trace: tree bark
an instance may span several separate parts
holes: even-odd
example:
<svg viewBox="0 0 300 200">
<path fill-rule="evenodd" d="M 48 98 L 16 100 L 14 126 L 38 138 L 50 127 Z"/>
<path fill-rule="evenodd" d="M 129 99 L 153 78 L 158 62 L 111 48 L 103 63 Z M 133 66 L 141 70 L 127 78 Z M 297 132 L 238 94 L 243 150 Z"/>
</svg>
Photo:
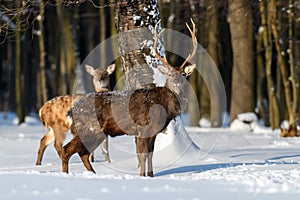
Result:
<svg viewBox="0 0 300 200">
<path fill-rule="evenodd" d="M 233 51 L 233 64 L 232 85 L 231 112 L 230 114 L 232 122 L 236 118 L 238 114 L 248 112 L 254 112 L 255 104 L 255 80 L 254 76 L 255 70 L 254 71 L 253 46 L 253 26 L 251 10 L 248 0 L 229 0 L 229 12 L 228 21 L 230 25 L 232 45 Z"/>
<path fill-rule="evenodd" d="M 289 61 L 290 73 L 289 81 L 291 82 L 292 90 L 293 101 L 292 104 L 292 114 L 293 112 L 295 122 L 294 125 L 296 125 L 296 114 L 298 110 L 297 108 L 298 97 L 297 84 L 299 84 L 296 77 L 296 69 L 294 55 L 295 57 L 294 50 L 294 43 L 293 39 L 294 35 L 294 27 L 293 25 L 295 24 L 294 19 L 294 11 L 293 7 L 289 8 L 291 9 L 289 13 L 288 12 L 289 23 L 289 27 L 288 34 L 289 40 L 288 47 L 289 45 L 288 52 L 288 57 Z M 294 0 L 289 0 L 289 5 L 293 5 L 294 4 Z"/>
<path fill-rule="evenodd" d="M 256 71 L 257 79 L 257 83 L 256 87 L 257 95 L 257 109 L 258 107 L 260 117 L 264 120 L 265 125 L 269 126 L 269 120 L 267 116 L 267 109 L 266 111 L 264 100 L 267 95 L 265 95 L 265 81 L 266 75 L 265 77 L 264 61 L 264 57 L 263 52 L 264 48 L 263 33 L 263 25 L 259 30 L 257 34 L 256 48 L 258 53 L 257 54 L 256 58 L 257 72 Z"/>
<path fill-rule="evenodd" d="M 46 51 L 45 53 L 44 34 L 43 22 L 44 20 L 44 4 L 42 0 L 40 3 L 40 11 L 38 19 L 39 32 L 38 33 L 39 53 L 40 57 L 39 64 L 39 68 L 38 79 L 39 79 L 37 88 L 41 93 L 40 92 L 41 96 L 40 98 L 42 104 L 48 100 L 47 90 L 46 79 L 46 66 L 45 59 Z"/>
<path fill-rule="evenodd" d="M 209 1 L 209 5 L 208 3 L 209 8 L 207 20 L 209 21 L 208 26 L 208 52 L 210 56 L 218 68 L 220 66 L 219 55 L 220 42 L 219 41 L 219 24 L 218 15 L 219 1 Z M 211 125 L 214 127 L 218 127 L 222 125 L 222 114 L 221 112 L 217 112 L 211 113 L 211 110 L 210 112 L 212 106 L 219 107 L 219 102 L 217 102 L 210 98 L 210 95 L 207 88 L 206 84 L 203 84 L 203 85 L 202 89 L 205 91 L 206 101 L 201 101 L 201 105 L 202 104 L 206 102 L 206 108 L 210 110 L 203 110 L 205 107 L 201 107 L 200 111 L 202 115 L 206 115 L 211 116 Z M 218 107 L 217 110 L 221 110 Z"/>
<path fill-rule="evenodd" d="M 134 89 L 141 88 L 150 88 L 154 86 L 154 79 L 153 77 L 154 73 L 151 67 L 156 67 L 157 60 L 154 56 L 150 54 L 150 47 L 145 43 L 153 44 L 152 33 L 149 27 L 153 28 L 159 19 L 159 14 L 156 0 L 142 1 L 134 0 L 130 1 L 124 0 L 116 1 L 116 27 L 119 34 L 119 46 L 122 62 L 122 68 L 124 73 L 125 87 Z M 151 58 L 151 62 L 147 63 L 146 56 Z M 152 13 L 151 17 L 148 13 Z M 146 42 L 151 40 L 152 42 Z"/>
<path fill-rule="evenodd" d="M 63 94 L 69 94 L 71 91 L 71 87 L 74 81 L 75 76 L 75 72 L 74 68 L 76 67 L 77 63 L 77 59 L 75 53 L 75 42 L 73 36 L 71 27 L 70 12 L 62 5 L 58 5 L 57 8 L 57 15 L 59 20 L 59 26 L 61 27 L 60 44 L 60 80 L 59 78 L 60 86 L 60 93 Z"/>
<path fill-rule="evenodd" d="M 22 60 L 21 53 L 21 17 L 19 13 L 16 18 L 16 23 L 17 27 L 16 34 L 16 38 L 15 57 L 15 64 L 16 72 L 15 76 L 16 86 L 15 91 L 16 95 L 16 99 L 17 113 L 19 121 L 19 124 L 23 123 L 25 120 L 22 97 L 23 95 L 23 82 L 22 75 L 21 58 Z M 18 1 L 17 2 L 17 7 L 18 9 L 21 5 L 19 4 L 22 2 Z"/>
<path fill-rule="evenodd" d="M 277 9 L 276 6 L 276 2 L 275 0 L 271 0 L 269 6 L 269 12 L 271 12 L 270 17 L 271 27 L 274 38 L 276 50 L 277 52 L 278 60 L 281 74 L 284 87 L 285 98 L 287 110 L 288 112 L 289 122 L 291 126 L 295 127 L 296 125 L 296 116 L 294 112 L 293 113 L 292 102 L 292 96 L 291 92 L 290 85 L 287 68 L 286 63 L 282 54 L 282 48 L 281 48 L 279 35 L 276 24 L 276 18 L 277 20 L 276 13 Z M 297 88 L 293 87 L 291 88 L 297 90 L 295 89 Z"/>
<path fill-rule="evenodd" d="M 278 99 L 276 95 L 275 86 L 274 81 L 272 75 L 272 52 L 271 35 L 270 20 L 268 20 L 267 3 L 266 1 L 262 2 L 261 1 L 260 8 L 261 17 L 262 25 L 262 34 L 265 51 L 266 72 L 267 84 L 268 88 L 269 110 L 269 120 L 270 124 L 273 129 L 278 128 L 280 124 L 279 109 Z"/>
</svg>

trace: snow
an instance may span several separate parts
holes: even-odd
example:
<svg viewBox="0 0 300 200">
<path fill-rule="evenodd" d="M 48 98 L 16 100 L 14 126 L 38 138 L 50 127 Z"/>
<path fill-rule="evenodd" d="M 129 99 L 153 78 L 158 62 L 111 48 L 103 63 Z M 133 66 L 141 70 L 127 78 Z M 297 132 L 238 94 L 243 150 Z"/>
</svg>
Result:
<svg viewBox="0 0 300 200">
<path fill-rule="evenodd" d="M 77 155 L 72 156 L 70 163 L 70 174 L 61 173 L 61 163 L 52 145 L 49 146 L 44 155 L 43 165 L 39 166 L 34 165 L 40 138 L 46 132 L 34 114 L 26 118 L 26 122 L 20 126 L 16 125 L 16 114 L 9 113 L 6 120 L 0 112 L 0 199 L 74 199 L 78 200 L 87 199 L 118 199 L 122 198 L 145 199 L 213 199 L 299 199 L 300 189 L 300 138 L 280 138 L 280 130 L 273 131 L 268 128 L 261 126 L 257 120 L 250 123 L 253 127 L 257 123 L 263 132 L 255 132 L 251 130 L 238 131 L 231 128 L 211 128 L 185 127 L 188 134 L 173 134 L 169 136 L 163 133 L 159 134 L 153 159 L 155 178 L 139 177 L 133 137 L 125 136 L 110 138 L 109 146 L 112 162 L 106 163 L 100 149 L 95 152 L 96 162 L 92 164 L 98 174 L 87 172 Z M 174 123 L 175 130 L 180 130 L 184 128 L 180 123 Z M 166 138 L 170 140 L 166 143 L 162 141 Z M 67 140 L 73 137 L 69 133 Z"/>
<path fill-rule="evenodd" d="M 264 27 L 262 26 L 260 26 L 258 30 L 258 33 L 262 34 L 264 30 Z"/>
<path fill-rule="evenodd" d="M 202 127 L 207 128 L 211 127 L 211 121 L 209 119 L 205 118 L 201 118 L 199 121 L 199 126 Z"/>
<path fill-rule="evenodd" d="M 248 112 L 250 113 L 242 113 L 238 115 L 236 119 L 234 119 L 230 125 L 230 129 L 234 131 L 241 131 L 257 133 L 269 133 L 273 131 L 271 128 L 260 125 L 263 123 L 259 121 L 255 113 Z"/>
<path fill-rule="evenodd" d="M 248 122 L 253 122 L 258 120 L 258 119 L 256 115 L 256 114 L 249 112 L 251 113 L 244 113 L 238 114 L 237 118 L 241 121 Z"/>
</svg>

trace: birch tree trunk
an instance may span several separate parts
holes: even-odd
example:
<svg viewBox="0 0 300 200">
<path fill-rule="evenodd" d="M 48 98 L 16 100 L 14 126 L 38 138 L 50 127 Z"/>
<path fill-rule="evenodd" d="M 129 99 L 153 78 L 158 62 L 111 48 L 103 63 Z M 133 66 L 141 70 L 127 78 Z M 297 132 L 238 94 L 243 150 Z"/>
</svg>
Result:
<svg viewBox="0 0 300 200">
<path fill-rule="evenodd" d="M 152 41 L 153 45 L 152 33 L 149 27 L 152 27 L 152 31 L 154 30 L 153 28 L 159 19 L 159 13 L 156 0 L 142 1 L 134 0 L 130 1 L 124 0 L 118 0 L 116 3 L 116 27 L 119 34 L 119 48 L 121 56 L 122 62 L 122 68 L 125 75 L 124 79 L 126 88 L 136 89 L 141 88 L 150 88 L 154 86 L 153 70 L 151 69 L 152 65 L 154 68 L 158 62 L 154 55 L 150 55 L 150 46 L 145 45 L 145 41 Z M 151 63 L 146 63 L 146 56 L 150 56 L 152 59 Z M 152 13 L 152 16 L 149 16 L 149 13 Z"/>
</svg>

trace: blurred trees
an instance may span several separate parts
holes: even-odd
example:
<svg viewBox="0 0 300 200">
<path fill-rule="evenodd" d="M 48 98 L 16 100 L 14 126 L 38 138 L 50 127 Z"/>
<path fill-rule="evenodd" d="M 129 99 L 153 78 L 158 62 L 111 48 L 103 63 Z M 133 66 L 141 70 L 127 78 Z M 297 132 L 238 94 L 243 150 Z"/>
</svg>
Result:
<svg viewBox="0 0 300 200">
<path fill-rule="evenodd" d="M 185 23 L 192 17 L 197 25 L 197 35 L 199 43 L 206 49 L 218 67 L 223 79 L 226 89 L 228 105 L 227 111 L 231 116 L 231 120 L 235 119 L 236 115 L 243 112 L 255 112 L 266 124 L 275 128 L 279 126 L 282 120 L 288 119 L 291 125 L 295 125 L 298 117 L 300 101 L 298 97 L 300 92 L 299 83 L 300 72 L 299 68 L 300 58 L 300 0 L 277 1 L 273 0 L 252 1 L 238 0 L 158 0 L 163 27 L 169 28 L 186 33 Z M 0 0 L 0 111 L 13 111 L 18 113 L 21 122 L 28 113 L 37 112 L 39 107 L 48 99 L 58 95 L 71 93 L 75 75 L 76 68 L 84 59 L 91 49 L 110 36 L 115 33 L 115 3 L 110 0 L 16 0 Z M 196 93 L 198 101 L 190 105 L 191 123 L 197 126 L 199 118 L 213 119 L 212 126 L 221 126 L 221 117 L 224 113 L 211 113 L 211 99 L 205 83 L 199 74 L 193 74 L 190 78 L 190 82 Z M 183 60 L 179 56 L 170 54 L 168 58 L 175 67 Z M 200 106 L 200 113 L 193 113 L 195 106 Z M 181 48 L 180 41 L 170 41 L 179 43 L 177 48 Z"/>
</svg>

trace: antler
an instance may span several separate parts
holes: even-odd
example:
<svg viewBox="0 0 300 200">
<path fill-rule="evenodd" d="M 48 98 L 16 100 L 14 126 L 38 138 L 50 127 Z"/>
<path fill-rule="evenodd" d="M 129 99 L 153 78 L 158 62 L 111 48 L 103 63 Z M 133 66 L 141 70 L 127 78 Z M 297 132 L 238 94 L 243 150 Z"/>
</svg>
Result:
<svg viewBox="0 0 300 200">
<path fill-rule="evenodd" d="M 185 61 L 183 63 L 180 67 L 180 70 L 182 70 L 186 64 L 187 63 L 191 61 L 195 55 L 197 50 L 198 45 L 197 44 L 197 39 L 195 34 L 196 30 L 194 21 L 191 18 L 191 22 L 193 26 L 193 31 L 190 27 L 186 22 L 186 25 L 192 37 L 193 45 L 193 49 L 192 54 L 189 54 Z M 157 32 L 159 22 L 160 24 L 160 19 L 156 24 L 155 26 L 155 30 L 154 37 L 155 35 L 154 48 L 153 46 L 156 55 L 158 59 L 162 62 L 163 62 L 163 64 L 169 68 L 173 68 L 172 67 L 171 63 L 170 65 L 166 58 L 160 57 L 162 56 L 158 53 L 157 48 L 158 40 L 161 35 L 165 30 L 166 29 L 164 29 L 158 33 Z"/>
<path fill-rule="evenodd" d="M 158 24 L 159 24 L 161 20 L 160 20 L 156 23 L 155 28 L 154 32 L 155 31 L 154 35 L 155 39 L 154 42 L 154 46 L 153 46 L 155 54 L 160 61 L 166 66 L 170 69 L 171 67 L 172 69 L 172 65 L 170 64 L 169 63 L 166 58 L 164 58 L 158 53 L 157 48 L 158 40 L 161 35 L 165 30 L 166 29 L 161 29 L 163 30 L 159 32 L 157 31 L 158 29 Z"/>
<path fill-rule="evenodd" d="M 193 26 L 193 30 L 192 31 L 190 27 L 187 22 L 186 25 L 192 37 L 193 46 L 193 50 L 191 55 L 190 53 L 189 55 L 180 67 L 180 69 L 183 69 L 186 64 L 187 63 L 191 61 L 195 55 L 197 50 L 198 45 L 197 44 L 197 39 L 195 34 L 196 32 L 195 24 L 192 18 L 190 19 Z"/>
</svg>

